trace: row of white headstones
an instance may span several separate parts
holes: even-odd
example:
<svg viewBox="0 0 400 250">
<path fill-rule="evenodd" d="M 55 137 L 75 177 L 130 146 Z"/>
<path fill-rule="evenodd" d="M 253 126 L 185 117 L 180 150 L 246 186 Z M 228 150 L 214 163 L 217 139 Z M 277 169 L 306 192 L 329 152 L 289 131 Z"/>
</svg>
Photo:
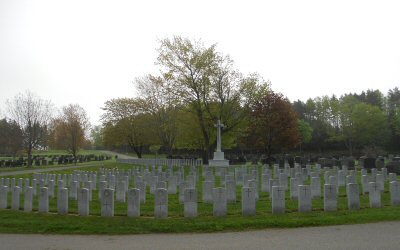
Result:
<svg viewBox="0 0 400 250">
<path fill-rule="evenodd" d="M 100 177 L 99 188 L 99 199 L 101 203 L 101 216 L 114 216 L 114 199 L 118 202 L 126 202 L 126 193 L 128 206 L 127 215 L 131 217 L 140 217 L 140 204 L 146 202 L 146 184 L 140 176 L 136 176 L 135 188 L 129 190 L 129 179 L 122 175 L 117 178 L 110 172 Z M 89 215 L 89 205 L 92 198 L 92 190 L 96 189 L 96 181 L 80 172 L 68 182 L 69 189 L 65 187 L 63 176 L 59 176 L 57 198 L 57 210 L 59 214 L 68 214 L 68 199 L 78 199 L 78 214 L 82 216 Z M 326 170 L 324 173 L 326 182 L 324 186 L 324 211 L 336 211 L 338 202 L 338 190 L 340 186 L 346 186 L 348 209 L 360 209 L 360 193 L 356 178 L 356 171 L 349 171 L 350 175 L 344 175 L 343 170 L 335 171 Z M 298 212 L 308 212 L 312 210 L 312 200 L 321 197 L 321 182 L 318 172 L 303 173 L 303 169 L 295 168 L 290 175 L 295 177 L 290 178 L 290 199 L 298 199 Z M 227 203 L 236 201 L 236 178 L 230 174 L 224 175 L 223 181 L 226 187 L 214 187 L 215 179 L 213 174 L 206 170 L 203 185 L 203 202 L 212 203 L 214 216 L 227 216 Z M 370 176 L 362 169 L 362 193 L 369 193 L 370 206 L 374 208 L 381 207 L 381 194 L 384 190 L 385 179 L 390 183 L 390 195 L 392 205 L 400 205 L 400 185 L 395 174 L 391 173 L 385 178 L 385 171 L 378 173 L 374 169 Z M 288 189 L 288 176 L 285 171 L 275 170 L 275 176 L 279 179 L 272 179 L 271 171 L 267 168 L 263 168 L 261 192 L 269 192 L 272 203 L 272 213 L 284 213 L 286 199 L 285 194 Z M 37 195 L 37 183 L 40 187 L 38 212 L 49 213 L 49 198 L 54 198 L 55 182 L 55 175 L 46 175 L 47 181 L 42 178 L 39 182 L 25 178 L 24 199 L 23 211 L 32 211 L 33 196 Z M 164 181 L 157 181 L 157 176 L 152 176 L 150 185 L 150 192 L 155 194 L 154 209 L 154 217 L 159 218 L 168 217 L 168 194 L 176 194 L 176 176 L 170 176 L 168 184 Z M 259 182 L 257 173 L 247 174 L 242 172 L 243 179 L 242 196 L 242 215 L 256 215 L 256 202 L 259 197 Z M 184 203 L 184 217 L 198 217 L 197 207 L 198 201 L 196 187 L 196 176 L 188 175 L 186 181 L 179 183 L 179 201 Z M 11 188 L 12 196 L 11 209 L 20 211 L 20 198 L 23 180 L 7 179 L 0 179 L 0 209 L 7 209 L 8 194 Z M 302 185 L 311 176 L 311 185 Z M 72 179 L 85 179 L 82 186 L 79 181 L 73 181 Z M 108 182 L 104 179 L 114 180 L 114 182 Z M 10 188 L 3 184 L 11 184 Z M 218 170 L 217 175 L 224 171 Z M 81 173 L 83 178 L 77 178 Z M 346 176 L 345 181 L 341 176 Z M 120 180 L 115 182 L 115 178 Z"/>
</svg>

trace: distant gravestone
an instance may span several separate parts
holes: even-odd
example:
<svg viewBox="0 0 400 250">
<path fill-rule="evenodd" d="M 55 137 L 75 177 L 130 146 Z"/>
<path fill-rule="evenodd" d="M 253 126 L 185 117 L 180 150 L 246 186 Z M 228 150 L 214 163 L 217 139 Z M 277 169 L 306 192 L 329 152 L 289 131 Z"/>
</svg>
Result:
<svg viewBox="0 0 400 250">
<path fill-rule="evenodd" d="M 362 193 L 365 194 L 369 192 L 369 185 L 370 179 L 368 175 L 362 175 L 361 179 L 362 189 Z"/>
<path fill-rule="evenodd" d="M 72 181 L 71 184 L 70 188 L 69 197 L 74 200 L 77 200 L 78 186 L 78 182 L 76 181 Z"/>
<path fill-rule="evenodd" d="M 135 188 L 140 190 L 140 199 L 141 203 L 145 203 L 146 199 L 146 184 L 143 182 L 136 182 L 135 184 Z"/>
<path fill-rule="evenodd" d="M 290 199 L 293 200 L 297 200 L 298 198 L 298 183 L 297 178 L 291 178 L 290 181 Z"/>
<path fill-rule="evenodd" d="M 225 186 L 227 194 L 227 202 L 230 203 L 236 203 L 236 185 L 235 181 L 230 180 L 225 182 Z"/>
<path fill-rule="evenodd" d="M 204 203 L 212 203 L 213 201 L 213 194 L 214 182 L 210 181 L 205 181 L 204 180 L 203 185 L 202 199 Z"/>
<path fill-rule="evenodd" d="M 177 177 L 175 176 L 170 176 L 168 179 L 168 194 L 176 194 L 177 192 Z"/>
<path fill-rule="evenodd" d="M 125 203 L 126 199 L 126 182 L 124 181 L 118 181 L 116 184 L 116 201 L 119 202 Z"/>
<path fill-rule="evenodd" d="M 311 198 L 314 199 L 319 199 L 321 196 L 321 184 L 320 177 L 312 177 L 311 180 L 311 186 L 310 184 L 311 190 Z"/>
<path fill-rule="evenodd" d="M 369 169 L 376 168 L 376 159 L 371 157 L 367 158 L 365 158 L 364 163 L 364 168 Z"/>
</svg>

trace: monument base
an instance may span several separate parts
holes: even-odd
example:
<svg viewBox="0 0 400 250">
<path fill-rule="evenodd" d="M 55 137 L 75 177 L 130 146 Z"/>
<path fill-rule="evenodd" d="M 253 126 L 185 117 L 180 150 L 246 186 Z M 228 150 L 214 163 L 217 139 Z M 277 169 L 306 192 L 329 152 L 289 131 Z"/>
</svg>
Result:
<svg viewBox="0 0 400 250">
<path fill-rule="evenodd" d="M 228 167 L 229 165 L 229 160 L 209 160 L 209 164 L 208 164 L 209 166 L 220 167 Z"/>
</svg>

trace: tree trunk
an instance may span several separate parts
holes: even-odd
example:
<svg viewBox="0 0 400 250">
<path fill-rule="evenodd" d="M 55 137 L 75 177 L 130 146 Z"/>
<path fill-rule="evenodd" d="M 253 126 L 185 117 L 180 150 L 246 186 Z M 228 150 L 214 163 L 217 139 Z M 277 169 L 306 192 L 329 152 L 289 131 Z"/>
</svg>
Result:
<svg viewBox="0 0 400 250">
<path fill-rule="evenodd" d="M 28 153 L 27 151 L 28 155 L 28 167 L 31 167 L 32 165 L 32 147 L 31 142 L 28 147 Z"/>
</svg>

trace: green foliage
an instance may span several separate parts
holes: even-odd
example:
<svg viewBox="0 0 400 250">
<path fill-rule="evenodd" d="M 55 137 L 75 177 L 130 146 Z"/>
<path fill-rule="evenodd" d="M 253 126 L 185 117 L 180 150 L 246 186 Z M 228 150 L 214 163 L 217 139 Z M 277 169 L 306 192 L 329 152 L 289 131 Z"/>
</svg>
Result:
<svg viewBox="0 0 400 250">
<path fill-rule="evenodd" d="M 300 133 L 301 137 L 303 143 L 307 143 L 311 141 L 312 137 L 313 129 L 308 122 L 304 121 L 303 119 L 299 119 L 298 122 L 298 129 Z"/>
</svg>

